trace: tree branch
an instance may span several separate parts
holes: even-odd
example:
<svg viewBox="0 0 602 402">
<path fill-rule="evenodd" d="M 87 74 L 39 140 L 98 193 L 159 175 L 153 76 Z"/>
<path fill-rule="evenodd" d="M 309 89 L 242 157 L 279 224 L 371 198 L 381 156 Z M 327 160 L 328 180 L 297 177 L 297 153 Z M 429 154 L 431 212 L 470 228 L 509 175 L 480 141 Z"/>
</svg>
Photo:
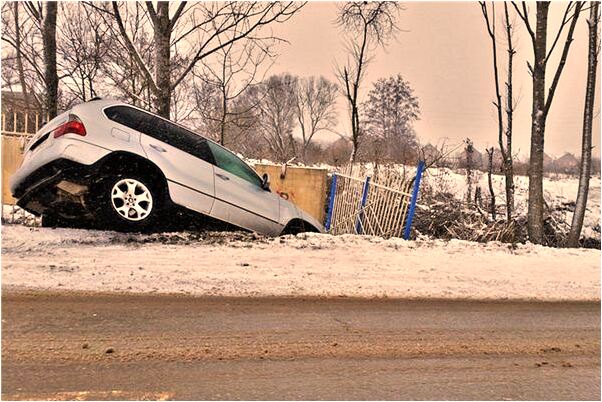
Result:
<svg viewBox="0 0 602 402">
<path fill-rule="evenodd" d="M 545 108 L 544 112 L 546 116 L 551 105 L 562 71 L 563 71 L 573 38 L 574 31 L 576 26 L 581 9 L 583 5 L 583 2 L 577 2 L 573 16 L 571 22 L 559 64 L 557 68 L 551 85 L 548 92 L 548 96 L 545 103 Z"/>
<path fill-rule="evenodd" d="M 158 92 L 158 89 L 150 71 L 142 59 L 142 58 L 131 41 L 124 26 L 122 18 L 116 1 L 113 1 L 112 4 L 113 10 L 113 14 L 117 23 L 121 36 L 123 39 L 128 50 L 132 56 L 154 93 Z"/>
</svg>

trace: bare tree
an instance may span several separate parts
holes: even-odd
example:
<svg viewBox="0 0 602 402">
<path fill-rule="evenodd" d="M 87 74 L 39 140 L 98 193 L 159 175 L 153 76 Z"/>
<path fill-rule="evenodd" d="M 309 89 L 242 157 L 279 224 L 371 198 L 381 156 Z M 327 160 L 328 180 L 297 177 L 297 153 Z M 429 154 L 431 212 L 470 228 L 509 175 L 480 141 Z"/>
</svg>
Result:
<svg viewBox="0 0 602 402">
<path fill-rule="evenodd" d="M 529 19 L 529 13 L 526 3 L 522 2 L 520 7 L 516 2 L 512 2 L 514 8 L 523 22 L 528 33 L 533 47 L 534 55 L 533 64 L 528 63 L 528 67 L 532 77 L 533 87 L 531 137 L 529 168 L 528 232 L 529 238 L 533 243 L 542 244 L 544 240 L 544 216 L 543 176 L 544 142 L 546 122 L 555 92 L 567 59 L 577 21 L 584 2 L 569 2 L 566 6 L 561 24 L 556 33 L 549 49 L 547 47 L 549 1 L 536 2 L 536 24 L 534 30 Z M 548 62 L 554 51 L 567 24 L 569 26 L 558 65 L 554 71 L 553 78 L 546 97 L 546 85 L 545 80 Z"/>
<path fill-rule="evenodd" d="M 597 64 L 598 66 L 598 56 L 600 49 L 600 41 L 598 29 L 600 19 L 599 2 L 592 2 L 590 10 L 590 16 L 587 22 L 589 30 L 588 60 L 587 79 L 584 112 L 580 174 L 576 205 L 567 241 L 568 247 L 578 247 L 587 203 L 591 170 L 592 131 L 593 113 L 595 99 Z"/>
<path fill-rule="evenodd" d="M 279 162 L 285 162 L 297 155 L 296 145 L 293 133 L 295 126 L 295 112 L 297 97 L 296 93 L 298 78 L 289 74 L 271 76 L 258 87 L 253 88 L 254 102 L 257 106 L 258 114 L 258 129 L 270 151 L 272 157 Z"/>
<path fill-rule="evenodd" d="M 154 74 L 140 55 L 128 32 L 118 2 L 112 2 L 112 14 L 118 27 L 119 33 L 125 47 L 133 58 L 146 80 L 153 95 L 155 108 L 161 116 L 170 118 L 171 94 L 193 70 L 200 61 L 235 42 L 245 40 L 260 43 L 278 41 L 278 38 L 270 34 L 260 35 L 262 28 L 274 23 L 281 23 L 292 17 L 304 4 L 291 2 L 283 3 L 228 2 L 224 3 L 211 2 L 188 5 L 185 1 L 179 3 L 174 13 L 170 16 L 170 2 L 157 2 L 156 9 L 152 2 L 146 2 L 147 13 L 153 27 L 154 43 Z M 172 57 L 178 52 L 186 52 L 181 56 L 185 62 L 176 72 L 172 66 Z M 186 20 L 186 24 L 177 24 L 182 20 Z"/>
<path fill-rule="evenodd" d="M 111 44 L 107 49 L 106 60 L 101 66 L 103 76 L 106 77 L 114 96 L 122 99 L 134 105 L 149 109 L 153 108 L 153 100 L 150 85 L 136 60 L 137 56 L 148 66 L 153 66 L 153 34 L 148 29 L 147 10 L 141 2 L 132 2 L 131 6 L 122 8 L 122 17 L 131 41 L 138 52 L 136 56 L 129 52 L 124 54 L 119 32 L 115 30 L 112 12 L 110 3 L 104 3 L 100 6 L 93 2 L 87 2 L 83 4 L 88 8 L 95 11 L 97 16 L 102 20 L 102 25 L 110 30 L 107 35 Z"/>
<path fill-rule="evenodd" d="M 64 86 L 77 100 L 85 101 L 98 95 L 95 86 L 103 68 L 103 64 L 107 63 L 109 50 L 112 45 L 112 39 L 108 32 L 109 28 L 103 24 L 99 14 L 82 3 L 61 3 L 61 15 L 70 23 L 61 24 L 59 28 L 60 40 L 57 49 L 61 69 L 65 78 L 63 82 Z"/>
<path fill-rule="evenodd" d="M 497 46 L 495 2 L 491 2 L 491 12 L 490 12 L 485 1 L 479 2 L 485 21 L 488 34 L 491 40 L 495 89 L 495 100 L 493 103 L 496 109 L 498 125 L 498 142 L 502 159 L 505 177 L 506 211 L 507 223 L 511 222 L 514 205 L 514 189 L 512 143 L 513 115 L 514 110 L 513 87 L 512 77 L 513 75 L 513 58 L 516 52 L 513 46 L 513 30 L 509 15 L 507 2 L 504 2 L 504 25 L 506 34 L 508 59 L 507 70 L 505 109 L 506 119 L 504 123 L 504 114 L 503 97 L 501 93 L 500 76 L 498 65 L 498 55 Z"/>
<path fill-rule="evenodd" d="M 19 14 L 19 2 L 13 2 L 14 17 L 15 37 L 15 41 L 16 61 L 20 85 L 26 101 L 27 107 L 30 104 L 29 99 L 23 64 L 22 50 L 21 43 L 21 32 Z"/>
<path fill-rule="evenodd" d="M 371 59 L 370 52 L 381 46 L 385 47 L 389 40 L 398 30 L 396 23 L 399 12 L 402 8 L 400 3 L 389 1 L 380 1 L 378 2 L 348 2 L 341 5 L 338 12 L 337 24 L 346 32 L 352 32 L 348 45 L 348 60 L 338 73 L 349 108 L 351 124 L 351 133 L 353 148 L 351 155 L 351 162 L 356 160 L 361 134 L 359 105 L 361 101 L 360 96 L 360 86 L 365 74 L 365 70 Z"/>
<path fill-rule="evenodd" d="M 321 131 L 329 131 L 333 129 L 337 122 L 336 103 L 336 97 L 338 89 L 336 85 L 323 77 L 317 79 L 313 77 L 298 79 L 297 97 L 296 102 L 296 117 L 300 125 L 302 139 L 301 150 L 302 161 L 307 164 L 307 150 L 312 140 L 317 133 Z"/>
<path fill-rule="evenodd" d="M 498 140 L 503 163 L 503 168 L 505 175 L 506 209 L 506 217 L 508 222 L 512 221 L 512 216 L 514 208 L 514 195 L 515 191 L 512 147 L 513 127 L 513 118 L 515 105 L 515 101 L 513 97 L 513 62 L 516 51 L 513 45 L 513 26 L 510 20 L 508 9 L 508 3 L 504 1 L 505 28 L 506 32 L 508 60 L 507 67 L 506 96 L 506 143 L 505 149 L 501 136 Z"/>
<path fill-rule="evenodd" d="M 28 107 L 33 106 L 38 110 L 42 109 L 44 101 L 42 96 L 45 91 L 45 79 L 43 67 L 44 63 L 41 46 L 40 28 L 26 12 L 24 16 L 20 11 L 24 6 L 24 2 L 4 2 L 2 6 L 2 40 L 10 46 L 3 48 L 2 65 L 2 75 L 5 83 L 11 90 L 14 82 L 8 78 L 14 74 L 26 101 Z M 13 54 L 10 49 L 14 50 Z"/>
<path fill-rule="evenodd" d="M 251 87 L 260 83 L 271 64 L 266 65 L 273 55 L 271 50 L 252 41 L 241 43 L 232 43 L 216 52 L 217 58 L 215 63 L 203 62 L 205 68 L 202 73 L 193 72 L 194 77 L 201 81 L 200 90 L 195 91 L 197 107 L 202 117 L 218 130 L 216 137 L 220 144 L 226 145 L 226 138 L 229 144 L 237 141 L 238 137 L 246 131 L 240 128 L 248 128 L 248 111 L 234 106 L 239 98 Z M 210 99 L 206 96 L 210 94 Z"/>
<path fill-rule="evenodd" d="M 42 73 L 45 93 L 44 100 L 44 107 L 47 114 L 52 118 L 57 115 L 58 107 L 58 93 L 59 79 L 57 71 L 56 50 L 56 40 L 57 2 L 34 2 L 28 1 L 23 3 L 30 17 L 35 21 L 35 25 L 38 29 L 40 33 L 42 42 L 43 62 L 44 69 Z M 30 64 L 35 64 L 34 56 L 35 58 L 36 49 L 32 49 L 30 60 Z M 23 50 L 20 45 L 18 46 L 14 43 L 15 48 L 18 47 L 22 58 L 23 54 Z M 20 39 L 20 33 L 15 36 Z M 11 42 L 3 36 L 10 44 Z"/>
</svg>

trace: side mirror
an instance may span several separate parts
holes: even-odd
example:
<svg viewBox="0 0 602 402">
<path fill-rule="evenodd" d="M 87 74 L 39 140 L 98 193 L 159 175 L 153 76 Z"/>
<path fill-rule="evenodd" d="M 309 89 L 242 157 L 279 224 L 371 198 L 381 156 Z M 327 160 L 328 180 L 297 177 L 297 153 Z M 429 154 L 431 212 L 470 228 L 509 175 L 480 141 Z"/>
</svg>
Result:
<svg viewBox="0 0 602 402">
<path fill-rule="evenodd" d="M 262 179 L 261 188 L 266 191 L 270 191 L 270 188 L 269 177 L 267 173 L 265 173 L 262 175 Z"/>
</svg>

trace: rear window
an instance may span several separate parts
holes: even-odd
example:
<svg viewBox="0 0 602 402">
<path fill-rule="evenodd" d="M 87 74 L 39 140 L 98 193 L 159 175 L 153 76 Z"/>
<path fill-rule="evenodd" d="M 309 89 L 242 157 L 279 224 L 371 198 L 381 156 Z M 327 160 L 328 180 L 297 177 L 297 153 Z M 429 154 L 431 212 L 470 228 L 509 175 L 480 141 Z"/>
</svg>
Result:
<svg viewBox="0 0 602 402">
<path fill-rule="evenodd" d="M 111 120 L 135 130 L 140 131 L 145 119 L 148 119 L 149 115 L 148 114 L 133 108 L 125 106 L 114 106 L 108 108 L 104 110 L 105 115 Z"/>
<path fill-rule="evenodd" d="M 114 106 L 105 109 L 105 115 L 111 120 L 147 135 L 181 150 L 210 163 L 215 164 L 213 155 L 209 149 L 206 139 L 195 133 L 159 117 L 128 106 Z"/>
</svg>

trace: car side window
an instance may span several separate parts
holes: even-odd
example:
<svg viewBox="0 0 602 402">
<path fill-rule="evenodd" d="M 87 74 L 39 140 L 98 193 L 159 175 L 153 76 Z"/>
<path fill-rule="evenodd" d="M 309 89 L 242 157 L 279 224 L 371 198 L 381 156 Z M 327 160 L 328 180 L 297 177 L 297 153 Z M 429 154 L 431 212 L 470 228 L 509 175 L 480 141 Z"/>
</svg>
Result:
<svg viewBox="0 0 602 402">
<path fill-rule="evenodd" d="M 247 165 L 235 155 L 231 152 L 220 146 L 208 140 L 207 143 L 212 152 L 215 159 L 216 165 L 222 169 L 239 177 L 259 187 L 261 187 L 262 182 L 258 175 Z"/>
<path fill-rule="evenodd" d="M 146 113 L 145 113 L 133 108 L 125 106 L 113 106 L 105 109 L 105 115 L 111 120 L 130 128 L 138 131 L 142 131 L 141 127 L 146 117 Z"/>
<path fill-rule="evenodd" d="M 195 156 L 212 164 L 215 164 L 215 160 L 209 148 L 207 140 L 200 136 L 171 123 L 167 123 L 168 128 L 167 129 L 168 136 L 164 141 L 169 144 Z"/>
<path fill-rule="evenodd" d="M 127 106 L 114 106 L 106 109 L 105 113 L 109 119 L 145 134 L 165 143 L 175 147 L 196 157 L 212 164 L 216 163 L 207 144 L 207 140 L 200 136 L 177 125 L 153 115 Z"/>
</svg>

